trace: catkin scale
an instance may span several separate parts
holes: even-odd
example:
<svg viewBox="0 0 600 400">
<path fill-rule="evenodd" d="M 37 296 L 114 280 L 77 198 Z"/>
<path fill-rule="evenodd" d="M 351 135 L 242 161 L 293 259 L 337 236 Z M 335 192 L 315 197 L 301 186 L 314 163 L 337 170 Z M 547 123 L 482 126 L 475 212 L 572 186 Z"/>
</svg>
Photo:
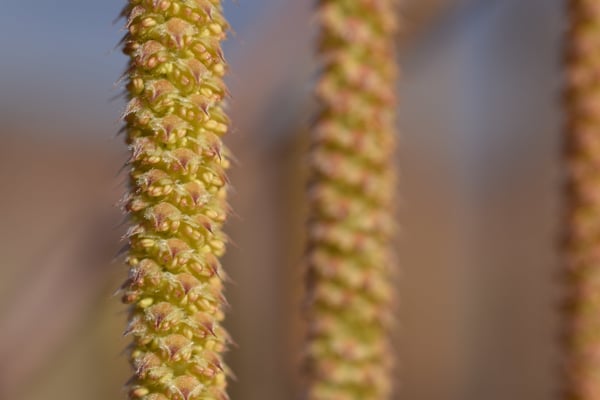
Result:
<svg viewBox="0 0 600 400">
<path fill-rule="evenodd" d="M 392 289 L 390 280 L 395 263 L 390 246 L 395 228 L 393 214 L 395 191 L 395 169 L 393 158 L 395 144 L 396 90 L 397 71 L 394 40 L 398 26 L 395 0 L 319 0 L 317 13 L 321 28 L 318 49 L 323 68 L 315 91 L 321 108 L 312 133 L 310 156 L 309 209 L 307 261 L 308 265 L 308 292 L 307 297 L 309 332 L 306 363 L 308 400 L 351 400 L 366 399 L 381 400 L 389 398 L 392 389 L 391 374 L 393 360 L 389 337 L 391 322 Z"/>
<path fill-rule="evenodd" d="M 133 224 L 127 232 L 129 248 L 126 260 L 130 268 L 129 277 L 123 286 L 123 301 L 132 305 L 126 334 L 133 338 L 130 354 L 134 375 L 129 383 L 131 399 L 160 400 L 225 400 L 227 369 L 221 358 L 230 340 L 221 323 L 226 302 L 223 293 L 224 272 L 218 260 L 224 254 L 226 239 L 222 229 L 227 213 L 226 197 L 228 185 L 226 174 L 229 162 L 221 137 L 228 131 L 229 121 L 224 111 L 226 88 L 222 78 L 227 69 L 220 42 L 225 39 L 228 26 L 223 16 L 220 0 L 130 0 L 124 10 L 127 32 L 124 42 L 124 51 L 129 57 L 127 90 L 130 100 L 124 113 L 130 155 L 130 190 L 125 199 L 125 207 Z"/>
</svg>

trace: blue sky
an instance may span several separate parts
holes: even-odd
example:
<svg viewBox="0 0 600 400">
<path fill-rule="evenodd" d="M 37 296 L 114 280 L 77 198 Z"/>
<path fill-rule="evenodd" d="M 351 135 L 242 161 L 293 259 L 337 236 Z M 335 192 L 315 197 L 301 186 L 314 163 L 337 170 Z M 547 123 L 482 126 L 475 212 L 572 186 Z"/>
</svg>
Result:
<svg viewBox="0 0 600 400">
<path fill-rule="evenodd" d="M 113 85 L 123 70 L 126 59 L 115 47 L 122 35 L 121 29 L 122 21 L 112 25 L 126 0 L 83 1 L 79 0 L 2 0 L 2 11 L 0 15 L 0 106 L 7 114 L 13 109 L 21 110 L 25 107 L 36 107 L 36 99 L 52 97 L 57 105 L 79 106 L 87 112 L 97 113 L 99 117 L 114 116 L 121 104 L 108 103 L 108 99 L 116 94 Z M 225 4 L 226 12 L 233 28 L 240 33 L 254 28 L 258 17 L 284 3 L 280 0 L 226 0 Z M 235 48 L 229 44 L 226 51 Z M 44 103 L 40 99 L 39 108 Z"/>
</svg>

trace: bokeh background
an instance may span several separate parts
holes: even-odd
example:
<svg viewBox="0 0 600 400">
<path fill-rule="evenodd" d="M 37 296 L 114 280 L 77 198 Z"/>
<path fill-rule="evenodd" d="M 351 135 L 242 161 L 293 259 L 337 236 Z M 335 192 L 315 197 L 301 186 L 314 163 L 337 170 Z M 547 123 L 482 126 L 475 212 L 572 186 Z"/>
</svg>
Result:
<svg viewBox="0 0 600 400">
<path fill-rule="evenodd" d="M 565 24 L 563 0 L 403 0 L 403 31 L 397 41 L 404 73 L 399 84 L 401 192 L 399 253 L 402 267 L 397 289 L 401 301 L 397 317 L 401 325 L 395 340 L 399 361 L 397 399 L 436 400 L 558 400 L 560 385 L 560 269 L 557 249 L 561 203 L 561 49 Z M 124 218 L 114 205 L 124 191 L 121 167 L 127 158 L 118 118 L 124 106 L 119 81 L 127 60 L 118 50 L 122 21 L 112 24 L 124 0 L 1 0 L 0 15 L 0 353 L 0 399 L 27 400 L 124 399 L 123 385 L 129 376 L 122 333 L 127 315 L 114 293 L 127 273 L 117 257 Z M 235 282 L 227 288 L 231 309 L 226 323 L 238 345 L 227 357 L 238 378 L 231 385 L 232 399 L 275 400 L 296 398 L 303 329 L 301 310 L 306 131 L 313 111 L 311 88 L 317 67 L 311 49 L 315 33 L 312 1 L 284 0 L 236 0 L 224 4 L 235 33 L 225 46 L 230 65 L 231 108 L 235 128 L 226 140 L 240 162 L 232 171 L 234 217 L 226 228 L 233 240 L 224 264 Z"/>
</svg>

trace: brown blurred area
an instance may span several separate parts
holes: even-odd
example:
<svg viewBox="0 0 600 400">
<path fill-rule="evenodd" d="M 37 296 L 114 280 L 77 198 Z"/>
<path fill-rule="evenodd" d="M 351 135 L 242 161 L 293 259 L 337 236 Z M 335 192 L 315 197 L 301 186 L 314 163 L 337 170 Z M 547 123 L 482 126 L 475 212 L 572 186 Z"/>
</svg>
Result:
<svg viewBox="0 0 600 400">
<path fill-rule="evenodd" d="M 397 399 L 438 400 L 544 400 L 557 398 L 558 376 L 559 288 L 556 243 L 560 196 L 558 89 L 561 23 L 561 2 L 540 0 L 474 1 L 429 0 L 403 2 L 404 31 L 398 42 L 404 71 L 400 88 L 400 236 L 397 250 L 401 262 L 398 283 L 398 332 L 395 339 L 398 354 Z M 74 114 L 70 103 L 49 98 L 13 103 L 0 102 L 0 194 L 0 252 L 4 257 L 0 271 L 0 399 L 31 400 L 124 398 L 123 386 L 130 373 L 124 352 L 129 341 L 121 336 L 127 315 L 114 293 L 127 273 L 118 258 L 124 217 L 115 205 L 123 193 L 125 176 L 118 170 L 128 157 L 121 137 L 113 138 L 120 124 L 93 112 Z M 238 161 L 230 173 L 233 186 L 230 199 L 235 212 L 226 228 L 232 240 L 224 264 L 234 282 L 228 286 L 229 311 L 227 325 L 238 345 L 227 356 L 238 379 L 231 382 L 231 399 L 259 400 L 296 399 L 299 385 L 298 364 L 302 349 L 302 250 L 304 215 L 304 153 L 312 108 L 310 93 L 316 67 L 311 52 L 314 24 L 310 2 L 286 1 L 231 39 L 230 113 L 235 127 L 227 140 Z M 48 102 L 44 110 L 30 105 Z"/>
</svg>

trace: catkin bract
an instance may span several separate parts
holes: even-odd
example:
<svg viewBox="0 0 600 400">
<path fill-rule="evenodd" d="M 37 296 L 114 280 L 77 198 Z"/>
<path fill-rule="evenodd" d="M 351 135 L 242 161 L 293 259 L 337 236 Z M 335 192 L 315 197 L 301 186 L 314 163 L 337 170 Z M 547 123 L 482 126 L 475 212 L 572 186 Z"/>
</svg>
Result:
<svg viewBox="0 0 600 400">
<path fill-rule="evenodd" d="M 224 316 L 223 271 L 218 259 L 224 254 L 226 238 L 221 230 L 227 214 L 226 194 L 228 185 L 225 171 L 229 164 L 222 137 L 228 130 L 229 122 L 223 110 L 227 91 L 222 79 L 227 67 L 221 48 L 228 26 L 223 16 L 220 0 L 130 0 L 123 13 L 126 20 L 127 33 L 124 42 L 124 52 L 130 57 L 127 90 L 130 100 L 124 114 L 128 144 L 131 150 L 130 190 L 125 200 L 125 207 L 133 223 L 127 234 L 129 245 L 126 261 L 130 268 L 129 278 L 124 285 L 123 301 L 132 305 L 126 333 L 133 338 L 130 355 L 134 375 L 130 382 L 130 398 L 149 400 L 226 400 L 226 368 L 221 359 L 229 340 L 221 324 Z"/>
</svg>

